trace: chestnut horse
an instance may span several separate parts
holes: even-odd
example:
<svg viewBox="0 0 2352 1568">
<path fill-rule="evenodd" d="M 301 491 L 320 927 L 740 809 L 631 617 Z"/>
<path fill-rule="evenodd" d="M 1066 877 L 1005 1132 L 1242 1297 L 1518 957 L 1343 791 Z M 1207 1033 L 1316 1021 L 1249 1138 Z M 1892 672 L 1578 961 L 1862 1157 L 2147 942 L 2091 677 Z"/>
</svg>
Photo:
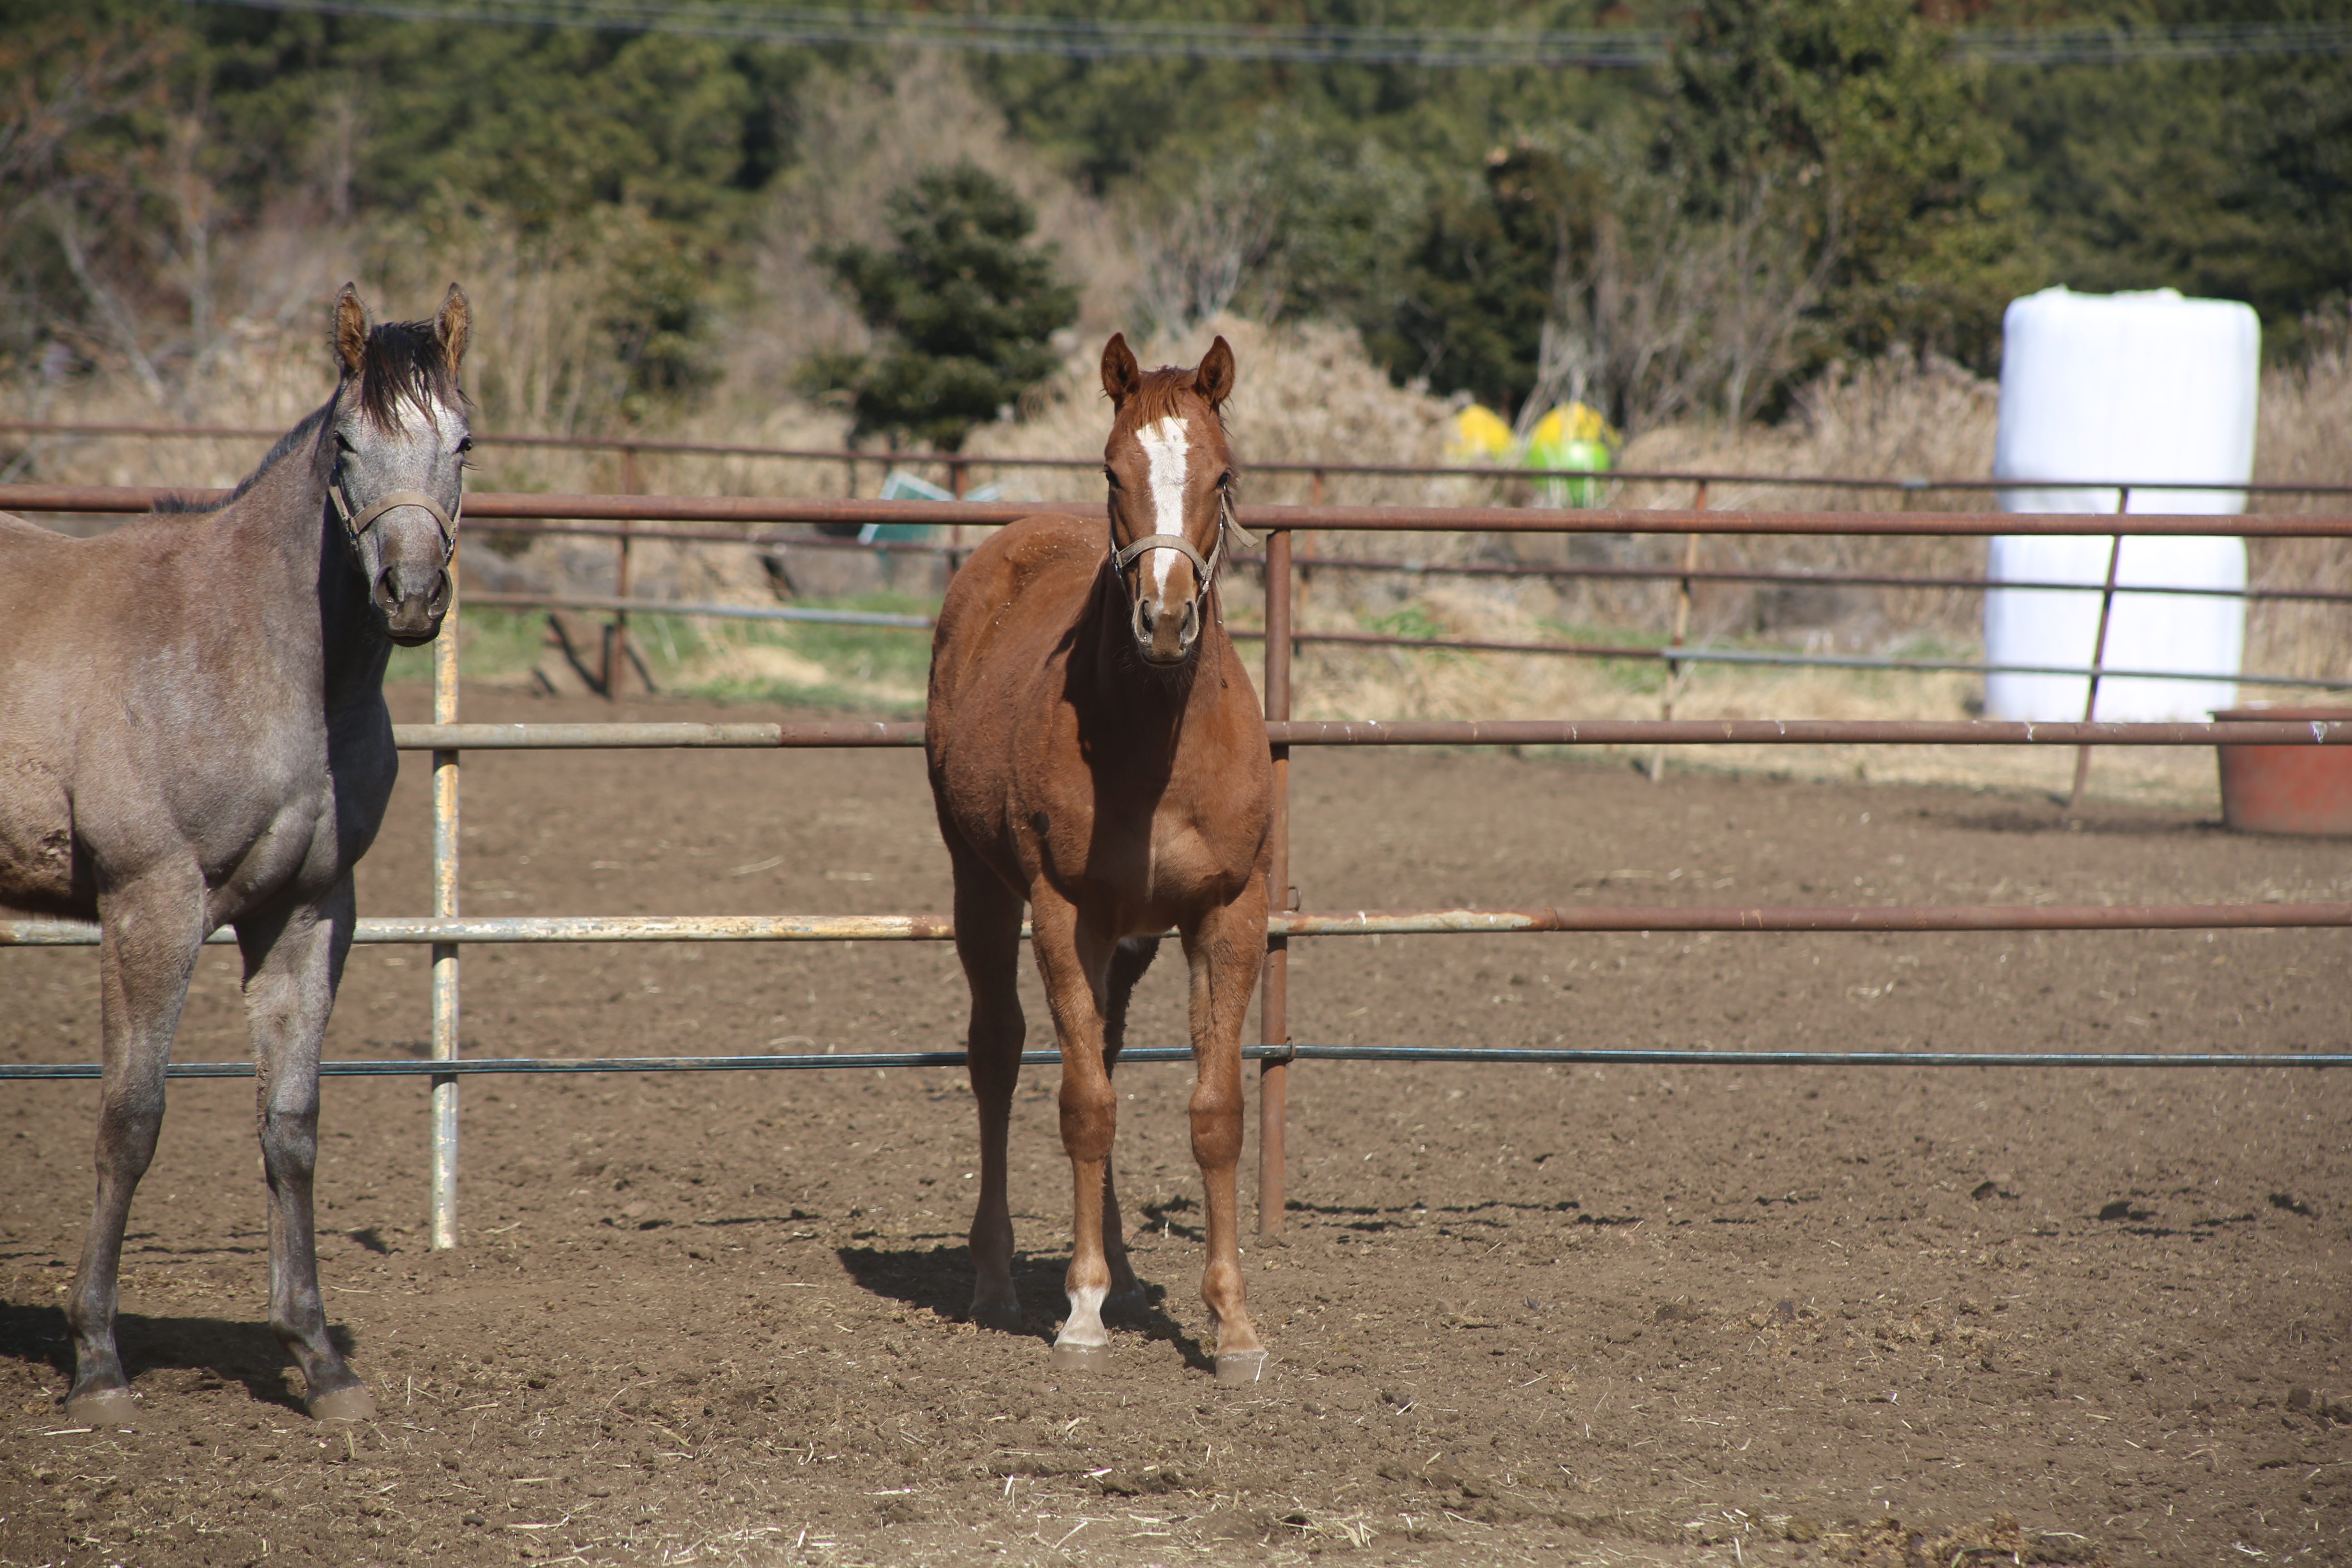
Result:
<svg viewBox="0 0 2352 1568">
<path fill-rule="evenodd" d="M 103 1077 L 99 1097 L 94 1210 L 65 1308 L 78 1362 L 65 1415 L 82 1426 L 127 1425 L 136 1411 L 115 1338 L 120 1256 L 132 1195 L 155 1151 L 163 1112 L 166 1062 L 200 944 L 218 926 L 235 927 L 258 1077 L 257 1119 L 268 1201 L 269 1326 L 305 1373 L 310 1415 L 323 1419 L 366 1419 L 375 1404 L 331 1338 L 319 1288 L 312 1206 L 321 1041 L 354 929 L 353 867 L 378 830 L 398 767 L 382 683 L 391 647 L 430 642 L 447 611 L 468 424 L 457 375 L 469 330 L 466 297 L 453 284 L 434 322 L 373 324 L 349 285 L 335 301 L 331 339 L 341 374 L 333 397 L 289 433 L 221 506 L 76 540 L 0 515 L 0 905 L 100 921 Z"/>
<path fill-rule="evenodd" d="M 1125 1249 L 1110 1161 L 1117 1111 L 1111 1081 L 1131 992 L 1171 925 L 1179 932 L 1191 971 L 1192 1144 L 1204 1181 L 1209 1253 L 1201 1292 L 1211 1312 L 1219 1381 L 1255 1382 L 1266 1356 L 1246 1311 L 1238 1244 L 1236 1168 L 1243 1142 L 1240 1032 L 1265 948 L 1272 769 L 1258 699 L 1222 623 L 1216 573 L 1240 533 L 1229 516 L 1233 473 L 1220 412 L 1234 384 L 1234 357 L 1220 336 L 1196 369 L 1142 372 L 1121 335 L 1111 338 L 1100 369 L 1116 413 L 1106 453 L 1109 524 L 1059 514 L 1023 518 L 983 542 L 951 582 L 935 631 L 925 734 L 931 787 L 953 870 L 956 942 L 971 995 L 968 1050 L 982 1139 L 981 1186 L 971 1237 L 976 1322 L 1013 1331 L 1020 1327 L 1006 1185 L 1007 1126 L 1025 1031 L 1015 984 L 1024 901 L 1062 1059 L 1059 1125 L 1073 1170 L 1075 1218 L 1066 1320 L 1052 1350 L 1055 1367 L 1104 1367 L 1110 1358 L 1102 1310 L 1142 1299 Z"/>
</svg>

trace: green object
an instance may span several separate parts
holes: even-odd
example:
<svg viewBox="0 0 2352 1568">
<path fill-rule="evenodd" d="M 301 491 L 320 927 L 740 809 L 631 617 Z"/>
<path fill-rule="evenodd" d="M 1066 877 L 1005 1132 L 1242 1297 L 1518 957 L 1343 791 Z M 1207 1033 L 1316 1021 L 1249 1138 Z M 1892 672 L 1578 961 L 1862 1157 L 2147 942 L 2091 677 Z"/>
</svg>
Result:
<svg viewBox="0 0 2352 1568">
<path fill-rule="evenodd" d="M 1526 459 L 1527 468 L 1541 469 L 1571 469 L 1596 475 L 1605 474 L 1612 468 L 1609 446 L 1599 438 L 1572 438 L 1556 445 L 1529 445 Z M 1598 504 L 1602 486 L 1599 479 L 1552 478 L 1540 481 L 1544 505 L 1560 508 L 1586 508 Z"/>
<path fill-rule="evenodd" d="M 885 202 L 896 246 L 887 253 L 860 244 L 826 247 L 817 257 L 856 297 L 862 316 L 884 343 L 875 354 L 825 353 L 810 360 L 805 377 L 814 390 L 847 393 L 856 417 L 854 437 L 880 433 L 955 451 L 972 427 L 992 420 L 1056 368 L 1050 335 L 1076 318 L 1079 293 L 1056 277 L 1055 247 L 1024 244 L 1035 224 L 1033 210 L 1004 183 L 968 162 L 924 173 Z"/>
</svg>

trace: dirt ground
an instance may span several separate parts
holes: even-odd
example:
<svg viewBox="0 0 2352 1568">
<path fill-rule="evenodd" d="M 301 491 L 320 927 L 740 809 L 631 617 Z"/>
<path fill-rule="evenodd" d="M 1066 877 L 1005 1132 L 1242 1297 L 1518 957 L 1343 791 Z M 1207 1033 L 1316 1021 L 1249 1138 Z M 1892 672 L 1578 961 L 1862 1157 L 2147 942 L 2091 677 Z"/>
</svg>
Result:
<svg viewBox="0 0 2352 1568">
<path fill-rule="evenodd" d="M 1288 1235 L 1244 1259 L 1273 1363 L 1257 1388 L 1216 1387 L 1202 1358 L 1198 1187 L 1185 1142 L 1182 1068 L 1130 1066 L 1118 1162 L 1151 1313 L 1120 1331 L 1115 1373 L 1063 1382 L 1047 1370 L 1069 1205 L 1046 1069 L 1032 1069 L 1016 1112 L 1013 1187 L 1031 1331 L 988 1335 L 961 1322 L 973 1140 L 971 1098 L 950 1070 L 467 1079 L 460 1249 L 425 1249 L 424 1080 L 328 1080 L 320 1191 L 327 1300 L 383 1414 L 359 1428 L 313 1426 L 264 1323 L 266 1254 L 247 1082 L 184 1082 L 131 1222 L 121 1340 L 143 1405 L 136 1431 L 68 1430 L 62 1296 L 89 1205 L 91 1083 L 0 1086 L 0 1561 L 10 1564 L 570 1562 L 608 1563 L 1369 1562 L 1727 1564 L 2352 1562 L 2349 1080 L 2317 1071 L 1522 1068 L 1332 1063 L 1294 1068 Z M 2352 892 L 2352 846 L 2236 838 L 2182 809 L 2101 805 L 2073 825 L 2040 795 L 1674 772 L 1654 786 L 1617 763 L 1469 753 L 1302 752 L 1293 766 L 1297 879 L 1307 905 L 2342 899 Z M 2347 1016 L 2344 932 L 1324 939 L 1294 957 L 1292 1028 L 1302 1042 L 2340 1051 Z M 464 908 L 477 913 L 944 910 L 949 889 L 916 752 L 483 755 L 467 761 Z M 953 1048 L 965 1002 L 946 945 L 473 948 L 465 960 L 466 1049 L 496 1056 Z M 93 1060 L 99 1011 L 91 952 L 0 952 L 0 1057 Z M 357 951 L 329 1041 L 345 1058 L 425 1054 L 427 973 L 419 949 Z M 426 909 L 425 782 L 418 757 L 361 881 L 364 913 Z M 179 1037 L 182 1060 L 244 1054 L 232 953 L 205 956 Z M 1180 966 L 1163 960 L 1139 994 L 1136 1044 L 1179 1040 Z M 602 704 L 469 692 L 470 718 L 604 717 Z M 648 699 L 621 716 L 701 717 L 706 710 Z"/>
</svg>

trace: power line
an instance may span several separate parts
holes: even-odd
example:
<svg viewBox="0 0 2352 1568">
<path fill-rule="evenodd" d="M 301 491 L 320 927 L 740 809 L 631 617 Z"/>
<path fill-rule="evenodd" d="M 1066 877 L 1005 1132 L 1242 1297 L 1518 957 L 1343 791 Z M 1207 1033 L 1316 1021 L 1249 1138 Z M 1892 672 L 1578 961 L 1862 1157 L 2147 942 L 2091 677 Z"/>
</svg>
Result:
<svg viewBox="0 0 2352 1568">
<path fill-rule="evenodd" d="M 189 4 L 236 5 L 272 10 L 429 22 L 655 32 L 803 46 L 850 44 L 1081 59 L 1181 58 L 1272 63 L 1381 65 L 1447 68 L 1631 68 L 1664 63 L 1677 35 L 1660 28 L 1538 29 L 1116 21 L 1080 17 L 919 13 L 649 0 L 184 0 Z M 2160 28 L 2084 26 L 1967 29 L 1953 35 L 1955 56 L 2005 66 L 2105 65 L 2352 53 L 2352 22 L 2197 24 Z"/>
<path fill-rule="evenodd" d="M 2352 22 L 2197 24 L 2161 28 L 2130 28 L 2088 26 L 2040 28 L 1976 28 L 1957 32 L 1953 50 L 1959 57 L 2008 65 L 2115 64 L 2146 61 L 2186 61 L 2262 56 L 2339 54 L 2352 51 Z"/>
<path fill-rule="evenodd" d="M 646 0 L 188 0 L 194 4 L 236 4 L 277 10 L 428 21 L 663 32 L 799 45 L 858 44 L 938 48 L 999 55 L 1048 55 L 1078 59 L 1172 58 L 1259 62 L 1424 66 L 1442 68 L 1578 66 L 1623 68 L 1664 61 L 1674 35 L 1663 29 L 1544 30 L 1181 23 L 702 4 L 666 5 Z"/>
</svg>

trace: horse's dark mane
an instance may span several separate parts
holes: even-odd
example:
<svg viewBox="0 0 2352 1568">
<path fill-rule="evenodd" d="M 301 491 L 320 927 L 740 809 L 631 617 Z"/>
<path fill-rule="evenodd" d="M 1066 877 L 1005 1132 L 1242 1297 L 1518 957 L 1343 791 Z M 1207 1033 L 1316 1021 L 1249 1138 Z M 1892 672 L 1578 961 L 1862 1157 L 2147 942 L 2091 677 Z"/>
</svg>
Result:
<svg viewBox="0 0 2352 1568">
<path fill-rule="evenodd" d="M 154 512 L 167 514 L 199 514 L 218 510 L 244 497 L 287 456 L 313 437 L 333 411 L 338 398 L 331 398 L 279 437 L 254 470 L 238 482 L 226 496 L 216 500 L 171 495 L 158 499 L 151 508 Z"/>
<path fill-rule="evenodd" d="M 404 399 L 428 412 L 436 400 L 459 405 L 466 401 L 448 363 L 445 347 L 433 323 L 425 321 L 379 323 L 367 334 L 359 382 L 360 406 L 371 421 L 384 429 L 394 426 L 396 405 Z M 152 508 L 158 513 L 195 514 L 215 511 L 244 497 L 286 457 L 314 437 L 337 406 L 349 383 L 347 379 L 333 397 L 281 437 L 253 471 L 219 500 L 165 496 Z"/>
</svg>

